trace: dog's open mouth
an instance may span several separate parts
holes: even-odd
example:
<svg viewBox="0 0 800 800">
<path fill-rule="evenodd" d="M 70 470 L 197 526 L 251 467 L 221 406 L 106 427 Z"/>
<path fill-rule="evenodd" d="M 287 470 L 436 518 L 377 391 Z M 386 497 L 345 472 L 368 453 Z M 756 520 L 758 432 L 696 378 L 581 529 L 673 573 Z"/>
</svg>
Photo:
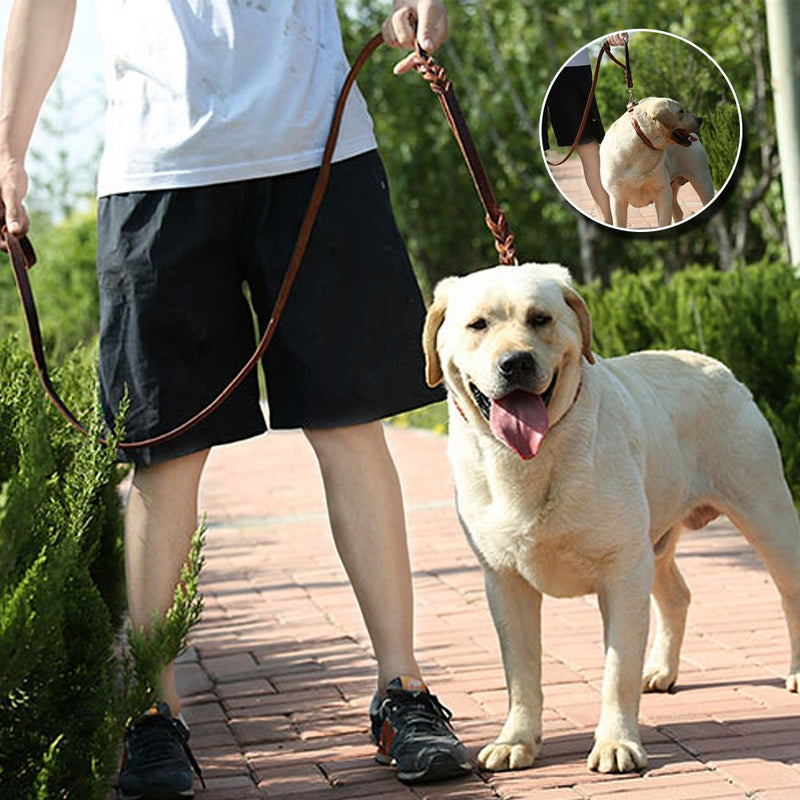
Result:
<svg viewBox="0 0 800 800">
<path fill-rule="evenodd" d="M 485 395 L 472 383 L 468 384 L 481 414 L 487 419 L 495 436 L 512 448 L 522 459 L 529 460 L 537 454 L 549 426 L 547 411 L 558 377 L 557 371 L 550 384 L 542 394 L 536 394 L 522 390 L 516 390 L 503 397 L 494 400 Z"/>
<path fill-rule="evenodd" d="M 687 147 L 691 145 L 691 144 L 698 139 L 690 132 L 684 129 L 677 128 L 672 131 L 671 137 L 674 142 L 682 146 Z"/>
</svg>

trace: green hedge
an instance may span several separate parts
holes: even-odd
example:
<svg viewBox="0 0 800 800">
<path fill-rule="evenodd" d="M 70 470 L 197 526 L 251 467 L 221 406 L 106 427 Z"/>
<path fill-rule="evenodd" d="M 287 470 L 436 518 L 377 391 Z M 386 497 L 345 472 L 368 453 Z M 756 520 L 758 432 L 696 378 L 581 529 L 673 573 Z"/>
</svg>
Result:
<svg viewBox="0 0 800 800">
<path fill-rule="evenodd" d="M 154 619 L 149 633 L 127 630 L 127 645 L 120 648 L 118 635 L 124 607 L 123 522 L 119 485 L 127 469 L 115 463 L 115 444 L 101 445 L 96 438 L 102 426 L 97 407 L 95 348 L 79 348 L 69 355 L 53 377 L 69 407 L 83 420 L 92 420 L 92 439 L 78 434 L 61 418 L 45 396 L 28 356 L 15 336 L 0 341 L 0 787 L 0 795 L 17 800 L 104 800 L 117 767 L 118 748 L 125 723 L 153 702 L 160 671 L 185 648 L 190 629 L 203 612 L 198 583 L 203 562 L 204 524 L 195 533 L 190 554 L 164 620 Z"/>
<path fill-rule="evenodd" d="M 40 319 L 44 344 L 50 364 L 60 363 L 76 346 L 88 344 L 94 340 L 98 329 L 99 307 L 96 267 L 96 222 L 94 213 L 74 215 L 56 226 L 33 231 L 31 237 L 39 261 L 29 274 Z M 0 258 L 0 339 L 13 332 L 24 336 L 24 326 L 12 272 L 3 254 Z"/>
<path fill-rule="evenodd" d="M 752 393 L 778 438 L 788 482 L 796 499 L 800 502 L 800 278 L 787 264 L 764 261 L 724 273 L 710 267 L 693 266 L 669 276 L 661 269 L 648 269 L 636 274 L 620 271 L 613 274 L 608 288 L 597 283 L 579 288 L 588 304 L 593 320 L 593 348 L 600 356 L 611 357 L 642 349 L 688 348 L 706 353 L 727 364 Z M 440 432 L 446 432 L 446 404 L 440 403 L 391 419 L 397 425 L 425 427 Z"/>
<path fill-rule="evenodd" d="M 4 798 L 103 798 L 107 795 L 108 780 L 115 768 L 120 729 L 121 697 L 113 648 L 123 606 L 121 504 L 117 489 L 121 474 L 110 449 L 77 434 L 50 408 L 21 344 L 12 337 L 0 342 L 0 784 Z M 55 377 L 70 402 L 87 419 L 97 419 L 93 356 L 83 349 L 67 360 Z"/>
<path fill-rule="evenodd" d="M 789 485 L 796 500 L 800 500 L 800 277 L 787 264 L 764 261 L 723 273 L 707 267 L 693 266 L 667 277 L 662 270 L 654 269 L 635 274 L 614 273 L 608 289 L 597 284 L 581 289 L 592 314 L 596 353 L 608 357 L 640 349 L 688 348 L 708 354 L 728 365 L 740 380 L 748 386 L 777 436 Z"/>
</svg>

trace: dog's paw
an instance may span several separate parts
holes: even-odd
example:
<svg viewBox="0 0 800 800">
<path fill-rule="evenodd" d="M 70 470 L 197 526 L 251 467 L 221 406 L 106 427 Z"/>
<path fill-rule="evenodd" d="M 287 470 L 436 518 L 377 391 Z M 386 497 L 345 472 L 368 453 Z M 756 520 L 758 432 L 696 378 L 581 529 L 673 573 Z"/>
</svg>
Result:
<svg viewBox="0 0 800 800">
<path fill-rule="evenodd" d="M 490 771 L 503 771 L 521 769 L 529 767 L 533 764 L 537 754 L 541 748 L 540 744 L 532 744 L 522 742 L 508 743 L 498 741 L 485 746 L 479 753 L 477 757 L 479 766 Z"/>
<path fill-rule="evenodd" d="M 796 669 L 793 669 L 787 677 L 785 684 L 788 690 L 795 693 L 800 693 L 800 668 Z"/>
<path fill-rule="evenodd" d="M 596 742 L 586 761 L 589 769 L 603 773 L 620 773 L 636 771 L 645 767 L 647 763 L 647 756 L 645 751 L 639 743 L 631 740 L 626 741 L 607 740 Z"/>
<path fill-rule="evenodd" d="M 643 692 L 667 692 L 671 690 L 674 685 L 677 678 L 677 671 L 671 669 L 667 667 L 655 665 L 647 665 L 644 670 L 642 688 Z"/>
</svg>

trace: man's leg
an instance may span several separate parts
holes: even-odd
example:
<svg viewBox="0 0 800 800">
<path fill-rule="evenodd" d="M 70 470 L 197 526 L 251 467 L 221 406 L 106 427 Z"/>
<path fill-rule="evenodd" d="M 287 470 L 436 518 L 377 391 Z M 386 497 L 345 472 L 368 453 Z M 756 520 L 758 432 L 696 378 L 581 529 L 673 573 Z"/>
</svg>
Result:
<svg viewBox="0 0 800 800">
<path fill-rule="evenodd" d="M 387 683 L 400 674 L 420 678 L 420 671 L 413 652 L 413 595 L 403 505 L 399 479 L 380 422 L 349 427 L 304 430 L 320 465 L 334 540 L 358 601 L 379 665 L 379 690 L 384 691 Z"/>
<path fill-rule="evenodd" d="M 133 628 L 148 630 L 155 615 L 163 615 L 171 605 L 182 567 L 187 560 L 192 536 L 198 525 L 197 513 L 199 481 L 209 450 L 203 451 L 146 467 L 136 467 L 127 507 L 125 533 L 125 559 L 128 608 Z M 168 704 L 173 715 L 179 714 L 181 703 L 175 687 L 173 664 L 169 664 L 161 676 L 159 698 Z"/>
<path fill-rule="evenodd" d="M 372 735 L 377 746 L 376 761 L 396 766 L 398 779 L 408 782 L 437 780 L 465 774 L 471 769 L 466 753 L 449 725 L 450 714 L 423 683 L 413 650 L 413 593 L 401 491 L 394 463 L 387 447 L 381 422 L 346 427 L 305 431 L 320 464 L 333 534 L 339 553 L 353 587 L 378 661 L 378 688 L 370 708 Z"/>
<path fill-rule="evenodd" d="M 125 533 L 125 558 L 128 607 L 132 628 L 149 630 L 154 618 L 163 615 L 171 605 L 182 568 L 188 557 L 192 535 L 197 527 L 198 484 L 209 450 L 203 451 L 146 467 L 136 467 L 127 507 Z M 181 704 L 175 685 L 173 663 L 169 663 L 160 676 L 156 703 L 133 720 L 125 732 L 125 754 L 118 781 L 118 794 L 121 800 L 140 800 L 171 797 L 193 797 L 193 771 L 202 779 L 202 774 L 188 746 L 189 732 L 182 720 L 174 718 L 179 714 Z"/>
</svg>

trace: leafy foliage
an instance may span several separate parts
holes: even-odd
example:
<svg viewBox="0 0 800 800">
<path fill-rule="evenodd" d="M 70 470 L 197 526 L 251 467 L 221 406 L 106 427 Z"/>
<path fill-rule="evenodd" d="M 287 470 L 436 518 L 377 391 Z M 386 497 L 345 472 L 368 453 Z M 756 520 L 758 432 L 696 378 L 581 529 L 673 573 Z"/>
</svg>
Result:
<svg viewBox="0 0 800 800">
<path fill-rule="evenodd" d="M 7 338 L 0 347 L 0 439 L 3 443 L 0 464 L 0 689 L 0 780 L 8 797 L 100 797 L 116 753 L 115 668 L 112 656 L 115 624 L 121 611 L 121 510 L 116 487 L 122 475 L 115 464 L 115 445 L 102 446 L 96 438 L 84 439 L 68 429 L 46 403 L 34 373 L 15 340 Z M 70 400 L 88 417 L 95 407 L 95 384 L 85 378 L 69 387 Z M 76 353 L 65 371 L 76 370 L 89 364 L 86 350 Z M 93 430 L 96 435 L 101 423 L 95 414 Z"/>
<path fill-rule="evenodd" d="M 618 270 L 611 275 L 608 287 L 598 281 L 579 288 L 589 307 L 593 323 L 593 351 L 608 358 L 639 350 L 685 348 L 702 352 L 723 361 L 750 390 L 778 438 L 787 480 L 795 498 L 800 504 L 800 278 L 787 264 L 766 260 L 723 273 L 711 267 L 694 265 L 671 276 L 661 267 L 647 269 L 635 274 Z M 446 433 L 447 404 L 440 403 L 392 418 L 392 424 L 422 427 Z"/>
<path fill-rule="evenodd" d="M 37 305 L 48 362 L 59 363 L 78 345 L 91 342 L 98 329 L 99 305 L 96 272 L 96 220 L 94 212 L 73 215 L 58 225 L 35 230 L 31 236 L 37 255 L 37 263 L 29 274 Z M 0 273 L 0 337 L 10 333 L 24 334 L 24 323 L 11 270 L 4 266 Z"/>
<path fill-rule="evenodd" d="M 645 265 L 661 264 L 670 273 L 693 261 L 731 268 L 738 260 L 756 261 L 766 256 L 785 258 L 785 242 L 778 232 L 785 226 L 770 93 L 763 4 L 734 0 L 724 6 L 690 0 L 625 0 L 615 5 L 585 0 L 523 4 L 514 0 L 463 0 L 448 3 L 451 38 L 436 56 L 451 79 L 499 201 L 507 213 L 522 260 L 563 262 L 586 282 L 598 276 L 605 280 L 616 269 L 636 271 Z M 680 235 L 614 232 L 585 221 L 557 192 L 547 173 L 539 146 L 539 117 L 545 93 L 555 73 L 574 52 L 610 31 L 639 29 L 663 30 L 683 37 L 708 53 L 730 79 L 742 109 L 745 129 L 758 130 L 760 136 L 746 138 L 740 164 L 723 204 L 680 227 Z M 423 286 L 429 287 L 446 274 L 461 274 L 498 263 L 481 209 L 459 153 L 435 99 L 417 75 L 394 76 L 390 70 L 401 54 L 382 47 L 362 72 L 358 82 L 373 114 L 378 141 L 391 184 L 397 218 Z M 716 105 L 735 101 L 719 71 L 690 45 L 668 37 L 641 37 L 636 47 L 650 39 L 671 40 L 678 54 L 660 67 L 651 66 L 649 54 L 632 53 L 636 94 L 674 95 L 689 108 L 711 118 Z M 347 51 L 352 57 L 379 27 L 387 9 L 384 0 L 366 0 L 357 4 L 340 2 Z M 620 69 L 610 64 L 601 78 L 600 101 L 623 112 L 628 96 Z M 731 132 L 719 143 L 710 125 L 703 138 L 725 175 L 732 169 Z M 607 124 L 616 116 L 609 110 Z"/>
<path fill-rule="evenodd" d="M 205 540 L 205 524 L 201 523 L 193 536 L 188 559 L 181 571 L 181 579 L 174 592 L 172 604 L 163 619 L 155 616 L 148 631 L 128 629 L 128 652 L 123 659 L 124 669 L 126 721 L 130 719 L 155 702 L 159 676 L 166 665 L 185 651 L 190 630 L 200 619 L 203 607 L 202 597 L 199 593 L 199 576 L 205 560 L 202 551 Z"/>
<path fill-rule="evenodd" d="M 650 270 L 635 275 L 619 272 L 612 276 L 609 289 L 604 289 L 597 283 L 582 290 L 593 316 L 595 348 L 599 354 L 608 357 L 642 349 L 687 348 L 703 352 L 724 362 L 749 389 L 774 430 L 780 446 L 788 483 L 796 499 L 800 502 L 800 277 L 786 264 L 767 260 L 724 273 L 705 267 L 694 266 L 668 277 L 661 268 Z"/>
<path fill-rule="evenodd" d="M 190 630 L 202 612 L 202 600 L 198 592 L 204 525 L 195 534 L 190 556 L 165 619 L 155 620 L 149 633 L 128 631 L 128 651 L 123 653 L 122 681 L 116 653 L 116 632 L 124 610 L 121 501 L 119 486 L 126 470 L 116 464 L 116 444 L 123 435 L 119 427 L 106 446 L 97 441 L 103 426 L 96 406 L 95 353 L 90 347 L 73 351 L 54 376 L 68 404 L 84 419 L 92 419 L 90 438 L 79 436 L 63 421 L 44 396 L 30 362 L 13 336 L 0 343 L 0 778 L 5 796 L 17 798 L 105 798 L 116 764 L 117 746 L 125 721 L 151 704 L 158 675 L 184 648 Z"/>
</svg>

